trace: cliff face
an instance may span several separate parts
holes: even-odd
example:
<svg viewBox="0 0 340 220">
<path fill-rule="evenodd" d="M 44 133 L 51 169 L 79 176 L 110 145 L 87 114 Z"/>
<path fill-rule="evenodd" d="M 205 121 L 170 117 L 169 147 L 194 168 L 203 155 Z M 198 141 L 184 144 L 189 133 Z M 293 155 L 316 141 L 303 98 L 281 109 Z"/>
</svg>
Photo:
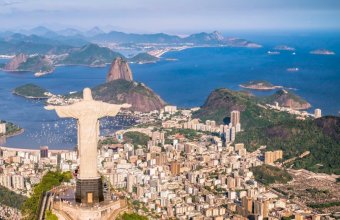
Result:
<svg viewBox="0 0 340 220">
<path fill-rule="evenodd" d="M 16 55 L 10 62 L 5 65 L 4 69 L 8 71 L 14 71 L 18 70 L 18 69 L 21 64 L 26 62 L 28 58 L 28 55 L 22 54 L 23 53 Z"/>
<path fill-rule="evenodd" d="M 106 82 L 110 82 L 114 80 L 121 79 L 129 81 L 133 81 L 132 72 L 127 62 L 120 57 L 118 57 L 114 59 L 110 67 L 109 71 L 107 75 Z"/>
<path fill-rule="evenodd" d="M 99 100 L 110 103 L 128 103 L 133 106 L 129 110 L 144 112 L 149 112 L 155 110 L 159 110 L 164 107 L 165 103 L 160 97 L 149 88 L 144 85 L 145 84 L 119 79 L 121 80 L 114 80 L 110 82 L 97 86 L 92 89 L 94 99 Z"/>
<path fill-rule="evenodd" d="M 271 103 L 278 102 L 280 106 L 288 107 L 293 109 L 300 110 L 307 109 L 311 107 L 310 103 L 309 103 L 300 97 L 286 90 L 282 89 L 278 91 L 275 94 L 270 97 L 270 101 Z"/>
</svg>

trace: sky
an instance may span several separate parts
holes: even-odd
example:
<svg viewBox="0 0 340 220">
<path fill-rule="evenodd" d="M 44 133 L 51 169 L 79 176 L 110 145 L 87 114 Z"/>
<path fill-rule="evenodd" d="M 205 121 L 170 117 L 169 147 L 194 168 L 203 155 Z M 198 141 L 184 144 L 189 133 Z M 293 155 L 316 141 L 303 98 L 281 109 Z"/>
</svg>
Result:
<svg viewBox="0 0 340 220">
<path fill-rule="evenodd" d="M 129 32 L 139 32 L 148 33 L 163 32 L 181 34 L 200 31 L 213 31 L 244 30 L 248 31 L 259 30 L 265 30 L 340 29 L 340 0 L 166 0 L 42 0 L 0 0 L 0 29 L 14 29 L 31 28 L 37 26 L 45 26 L 55 30 L 66 28 L 88 29 L 97 26 L 107 31 L 114 30 Z"/>
</svg>

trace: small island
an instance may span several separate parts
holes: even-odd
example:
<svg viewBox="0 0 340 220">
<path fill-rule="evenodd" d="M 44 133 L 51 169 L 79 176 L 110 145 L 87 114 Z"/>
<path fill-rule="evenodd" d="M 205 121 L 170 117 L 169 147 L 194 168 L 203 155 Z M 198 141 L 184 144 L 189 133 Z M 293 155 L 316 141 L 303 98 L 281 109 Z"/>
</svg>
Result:
<svg viewBox="0 0 340 220">
<path fill-rule="evenodd" d="M 318 50 L 314 50 L 310 52 L 310 54 L 319 55 L 335 55 L 335 52 L 330 50 L 322 49 L 316 49 Z"/>
<path fill-rule="evenodd" d="M 159 58 L 155 56 L 151 55 L 148 53 L 140 53 L 129 59 L 129 61 L 131 61 L 129 62 L 141 64 L 150 63 L 154 63 L 160 60 L 159 59 Z"/>
<path fill-rule="evenodd" d="M 49 96 L 49 92 L 45 89 L 34 84 L 26 84 L 16 88 L 13 90 L 13 94 L 24 97 L 30 99 L 47 99 Z"/>
<path fill-rule="evenodd" d="M 285 45 L 279 45 L 274 48 L 275 50 L 288 51 L 293 51 L 297 50 L 293 47 L 292 47 Z"/>
<path fill-rule="evenodd" d="M 249 81 L 249 82 L 238 85 L 243 88 L 257 90 L 271 90 L 283 88 L 282 86 L 276 86 L 269 82 L 265 81 Z"/>
</svg>

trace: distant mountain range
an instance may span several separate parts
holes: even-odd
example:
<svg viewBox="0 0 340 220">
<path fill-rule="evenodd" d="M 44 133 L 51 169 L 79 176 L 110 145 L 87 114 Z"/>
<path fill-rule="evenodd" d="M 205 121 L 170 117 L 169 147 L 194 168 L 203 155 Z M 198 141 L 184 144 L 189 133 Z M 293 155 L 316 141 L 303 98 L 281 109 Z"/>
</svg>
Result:
<svg viewBox="0 0 340 220">
<path fill-rule="evenodd" d="M 260 45 L 243 39 L 233 38 L 227 38 L 217 31 L 210 33 L 198 33 L 185 37 L 180 37 L 175 35 L 171 35 L 163 33 L 149 34 L 142 34 L 128 33 L 113 31 L 106 33 L 98 27 L 95 27 L 87 31 L 82 31 L 70 28 L 58 31 L 54 31 L 42 26 L 41 26 L 28 30 L 21 30 L 14 32 L 8 31 L 4 32 L 0 32 L 0 54 L 34 53 L 40 53 L 44 54 L 49 53 L 61 53 L 66 52 L 69 47 L 80 47 L 90 43 L 96 43 L 100 44 L 107 43 L 114 43 L 118 44 L 127 43 L 137 44 L 144 43 L 167 44 L 180 44 L 203 45 L 223 45 L 230 46 L 253 47 L 260 47 Z"/>
<path fill-rule="evenodd" d="M 203 32 L 184 37 L 162 33 L 150 34 L 138 34 L 113 31 L 106 33 L 99 28 L 95 27 L 87 31 L 82 31 L 70 28 L 58 31 L 54 31 L 42 26 L 27 30 L 20 30 L 16 32 L 0 32 L 0 55 L 8 55 L 12 56 L 17 55 L 9 62 L 16 65 L 5 65 L 4 70 L 11 71 L 53 72 L 55 65 L 76 65 L 103 66 L 110 62 L 117 57 L 122 57 L 130 62 L 139 63 L 144 63 L 157 62 L 160 55 L 152 56 L 148 52 L 154 51 L 161 51 L 157 54 L 162 54 L 167 51 L 177 48 L 184 48 L 198 46 L 221 46 L 244 47 L 257 48 L 262 46 L 244 39 L 232 38 L 226 38 L 220 33 L 216 31 L 211 33 L 207 33 Z M 135 51 L 141 51 L 141 53 L 131 57 L 127 58 L 117 51 L 120 47 L 133 49 Z M 20 59 L 24 57 L 31 59 Z M 149 47 L 144 46 L 149 43 Z"/>
</svg>

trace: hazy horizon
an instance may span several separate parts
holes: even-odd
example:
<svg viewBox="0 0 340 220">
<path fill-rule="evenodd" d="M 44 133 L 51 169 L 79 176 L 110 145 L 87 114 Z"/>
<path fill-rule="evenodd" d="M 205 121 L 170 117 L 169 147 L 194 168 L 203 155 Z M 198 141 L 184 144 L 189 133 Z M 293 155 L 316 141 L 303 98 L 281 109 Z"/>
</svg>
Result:
<svg viewBox="0 0 340 220">
<path fill-rule="evenodd" d="M 242 0 L 228 0 L 196 1 L 192 0 L 164 2 L 153 0 L 140 1 L 132 0 L 113 2 L 99 0 L 95 2 L 88 0 L 79 0 L 69 1 L 63 0 L 57 1 L 47 0 L 42 2 L 35 0 L 0 0 L 0 24 L 2 30 L 10 30 L 29 29 L 39 26 L 43 26 L 53 30 L 59 30 L 67 28 L 76 28 L 84 31 L 96 26 L 107 32 L 113 30 L 134 33 L 152 33 L 163 32 L 171 34 L 188 34 L 201 31 L 210 32 L 216 30 L 223 32 L 254 32 L 282 30 L 296 31 L 324 30 L 340 30 L 340 1 L 334 0 L 326 0 L 322 1 L 316 0 L 289 0 L 285 1 L 269 0 L 250 1 Z"/>
</svg>

